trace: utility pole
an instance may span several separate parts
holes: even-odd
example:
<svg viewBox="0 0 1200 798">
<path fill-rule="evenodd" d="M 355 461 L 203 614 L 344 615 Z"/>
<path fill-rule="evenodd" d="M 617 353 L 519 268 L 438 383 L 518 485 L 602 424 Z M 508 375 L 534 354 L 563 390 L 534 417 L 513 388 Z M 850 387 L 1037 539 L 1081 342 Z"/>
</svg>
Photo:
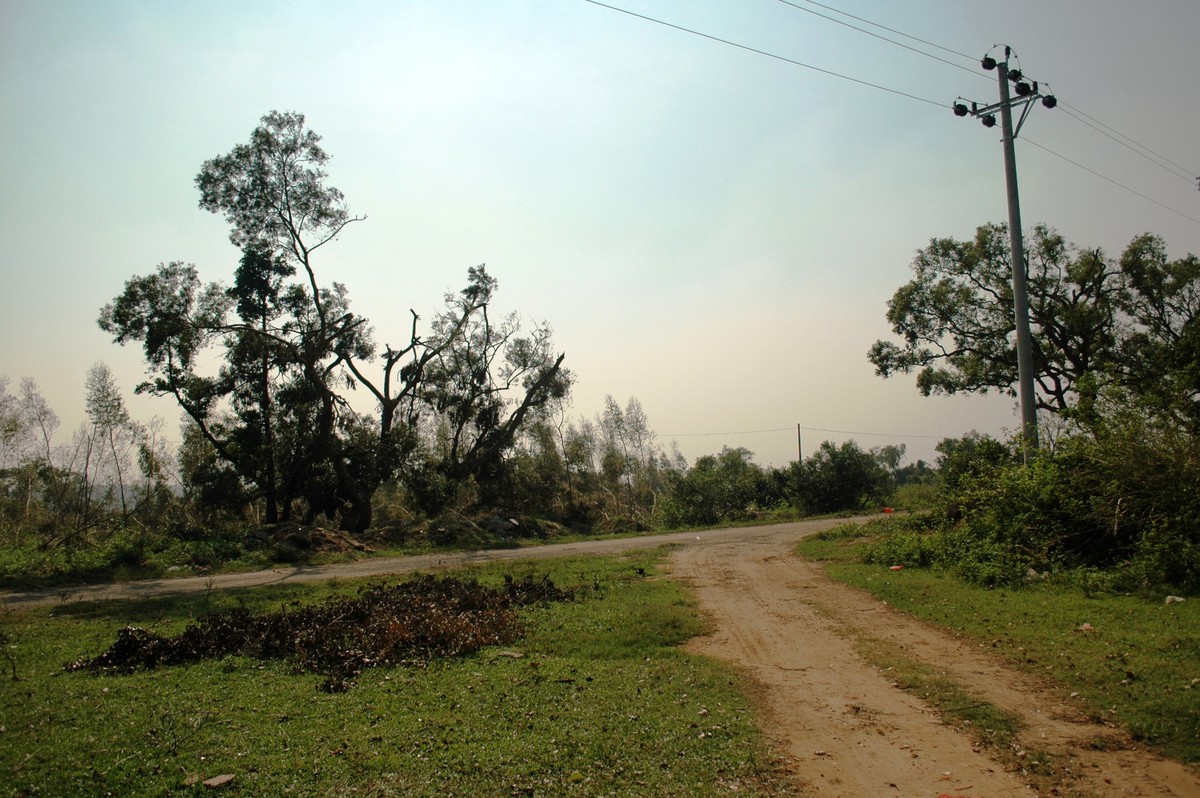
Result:
<svg viewBox="0 0 1200 798">
<path fill-rule="evenodd" d="M 970 115 L 980 118 L 985 127 L 994 127 L 996 123 L 995 111 L 1000 111 L 1007 198 L 1018 371 L 1018 392 L 1022 417 L 1023 458 L 1027 463 L 1030 455 L 1038 449 L 1037 413 L 1027 290 L 1027 264 L 1024 252 L 1015 157 L 1015 140 L 1035 100 L 1040 97 L 1045 108 L 1054 108 L 1058 102 L 1053 95 L 1042 95 L 1036 81 L 1031 84 L 1024 80 L 1020 70 L 1009 68 L 1008 60 L 1012 55 L 1011 47 L 1004 46 L 1004 60 L 999 62 L 989 54 L 982 59 L 981 66 L 986 70 L 997 69 L 1000 101 L 982 108 L 972 101 L 970 108 L 959 97 L 952 108 L 959 117 Z M 1012 114 L 1013 107 L 1022 107 L 1021 115 L 1014 129 Z M 1010 93 L 1010 82 L 1014 84 L 1015 98 Z"/>
</svg>

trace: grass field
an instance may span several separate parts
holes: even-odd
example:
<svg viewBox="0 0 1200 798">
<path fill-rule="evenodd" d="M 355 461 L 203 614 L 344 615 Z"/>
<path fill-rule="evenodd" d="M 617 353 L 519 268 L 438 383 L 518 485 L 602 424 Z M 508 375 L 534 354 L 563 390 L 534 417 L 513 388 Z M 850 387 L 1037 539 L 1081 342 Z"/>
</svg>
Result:
<svg viewBox="0 0 1200 798">
<path fill-rule="evenodd" d="M 1076 580 L 1050 578 L 1019 589 L 989 589 L 972 586 L 939 572 L 915 568 L 893 571 L 886 565 L 861 563 L 862 548 L 887 531 L 887 523 L 842 528 L 805 540 L 798 549 L 804 557 L 826 561 L 827 574 L 868 591 L 898 608 L 969 636 L 1018 667 L 1053 680 L 1078 693 L 1095 717 L 1123 724 L 1135 737 L 1169 756 L 1191 763 L 1200 762 L 1200 598 L 1167 605 L 1165 596 L 1087 595 Z"/>
<path fill-rule="evenodd" d="M 790 794 L 758 733 L 737 677 L 723 665 L 682 652 L 677 645 L 702 630 L 702 621 L 679 585 L 652 578 L 660 553 L 642 552 L 618 558 L 578 558 L 473 570 L 467 575 L 497 585 L 504 575 L 548 574 L 558 585 L 577 588 L 576 600 L 521 610 L 525 636 L 506 647 L 421 666 L 367 669 L 343 694 L 320 691 L 321 676 L 295 673 L 286 661 L 234 657 L 119 676 L 64 672 L 64 663 L 103 652 L 127 623 L 164 635 L 176 633 L 202 614 L 239 605 L 258 611 L 354 592 L 354 583 L 265 588 L 180 599 L 64 605 L 3 615 L 6 679 L 0 692 L 0 793 L 12 796 L 186 795 L 208 793 L 202 781 L 230 773 L 234 778 L 219 794 L 266 796 L 533 796 L 538 795 L 757 796 Z"/>
</svg>

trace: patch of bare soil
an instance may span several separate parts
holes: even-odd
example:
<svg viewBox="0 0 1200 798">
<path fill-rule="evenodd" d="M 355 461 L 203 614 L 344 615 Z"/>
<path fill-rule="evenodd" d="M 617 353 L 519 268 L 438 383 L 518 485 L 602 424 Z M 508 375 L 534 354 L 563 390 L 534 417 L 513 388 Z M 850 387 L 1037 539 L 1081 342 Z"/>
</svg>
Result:
<svg viewBox="0 0 1200 798">
<path fill-rule="evenodd" d="M 673 575 L 690 583 L 713 622 L 713 633 L 692 642 L 693 650 L 735 663 L 750 677 L 768 737 L 784 756 L 803 794 L 813 796 L 903 796 L 1003 798 L 1021 796 L 1144 796 L 1184 798 L 1200 797 L 1200 775 L 1185 765 L 1158 757 L 1136 746 L 1117 729 L 1084 718 L 1065 693 L 1006 667 L 983 649 L 893 609 L 869 595 L 826 578 L 818 567 L 791 554 L 798 538 L 817 530 L 813 525 L 793 524 L 677 550 L 672 560 Z M 855 641 L 866 638 L 898 644 L 911 658 L 934 666 L 969 692 L 1023 719 L 1020 746 L 1048 753 L 1059 764 L 1050 776 L 1033 777 L 1021 771 L 1019 755 L 1007 766 L 974 745 L 967 734 L 942 721 L 935 709 L 895 686 L 887 674 L 863 660 L 855 651 Z M 1107 742 L 1102 752 L 1093 745 L 1098 738 Z"/>
</svg>

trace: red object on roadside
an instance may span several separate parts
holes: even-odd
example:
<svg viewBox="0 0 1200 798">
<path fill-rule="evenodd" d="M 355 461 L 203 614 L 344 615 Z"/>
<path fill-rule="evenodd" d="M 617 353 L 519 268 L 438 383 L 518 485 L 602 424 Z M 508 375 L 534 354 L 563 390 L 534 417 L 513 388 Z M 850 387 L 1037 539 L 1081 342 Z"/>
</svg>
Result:
<svg viewBox="0 0 1200 798">
<path fill-rule="evenodd" d="M 905 566 L 901 564 L 896 565 L 890 566 L 890 570 L 893 571 L 898 571 L 902 570 L 906 567 Z"/>
<path fill-rule="evenodd" d="M 894 513 L 894 509 L 890 507 L 884 507 L 881 511 L 885 514 L 892 514 Z"/>
</svg>

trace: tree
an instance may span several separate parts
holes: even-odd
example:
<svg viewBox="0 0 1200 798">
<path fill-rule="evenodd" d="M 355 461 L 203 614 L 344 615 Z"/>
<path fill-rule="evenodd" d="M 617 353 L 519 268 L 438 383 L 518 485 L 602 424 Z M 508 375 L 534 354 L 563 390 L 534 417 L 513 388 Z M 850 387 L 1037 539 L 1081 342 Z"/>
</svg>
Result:
<svg viewBox="0 0 1200 798">
<path fill-rule="evenodd" d="M 1124 309 L 1133 323 L 1131 331 L 1122 341 L 1121 360 L 1127 365 L 1125 385 L 1160 412 L 1169 415 L 1195 435 L 1200 434 L 1200 259 L 1191 254 L 1174 261 L 1169 261 L 1162 238 L 1147 234 L 1134 239 L 1121 257 L 1120 268 L 1129 288 Z"/>
<path fill-rule="evenodd" d="M 825 440 L 815 453 L 802 462 L 792 463 L 787 475 L 786 490 L 792 503 L 810 514 L 817 514 L 859 509 L 882 502 L 892 488 L 892 478 L 882 462 L 891 456 L 896 463 L 903 452 L 895 449 L 886 454 L 863 451 L 854 440 L 837 446 Z"/>
<path fill-rule="evenodd" d="M 888 473 L 893 474 L 900 469 L 900 465 L 906 453 L 906 444 L 897 444 L 887 445 L 880 447 L 875 447 L 871 449 L 871 454 Z"/>
<path fill-rule="evenodd" d="M 343 525 L 359 530 L 369 523 L 371 486 L 364 486 L 347 471 L 338 432 L 347 359 L 372 357 L 373 343 L 365 320 L 350 312 L 347 293 L 343 285 L 320 286 L 312 254 L 354 221 L 337 189 L 325 185 L 327 156 L 300 114 L 272 112 L 252 134 L 250 142 L 205 163 L 197 177 L 201 209 L 224 214 L 231 226 L 230 240 L 245 252 L 233 288 L 201 284 L 195 267 L 177 263 L 161 266 L 156 274 L 130 279 L 123 293 L 102 310 L 99 323 L 119 343 L 142 342 L 152 377 L 138 390 L 174 396 L 221 461 L 266 498 L 268 519 L 289 511 L 290 500 L 306 490 L 305 478 L 328 467 L 338 474 Z M 200 353 L 218 342 L 226 349 L 221 374 L 206 376 L 199 371 Z M 289 422 L 292 436 L 288 467 L 282 467 L 276 433 Z M 285 283 L 295 272 L 304 274 L 302 283 Z"/>
<path fill-rule="evenodd" d="M 338 517 L 343 528 L 358 532 L 370 525 L 372 494 L 416 448 L 417 429 L 430 409 L 450 425 L 452 442 L 441 472 L 450 480 L 482 475 L 495 466 L 532 409 L 569 389 L 570 376 L 550 354 L 550 332 L 544 325 L 521 337 L 514 317 L 493 327 L 487 312 L 496 283 L 481 266 L 468 272 L 469 284 L 435 322 L 429 337 L 421 336 L 415 311 L 408 343 L 400 347 L 384 346 L 379 377 L 370 378 L 364 365 L 377 358 L 372 331 L 366 319 L 352 312 L 346 286 L 320 283 L 313 254 L 361 217 L 351 215 L 340 191 L 326 184 L 327 155 L 301 114 L 273 112 L 264 116 L 248 142 L 204 163 L 196 179 L 202 209 L 223 214 L 231 227 L 230 240 L 244 252 L 233 287 L 201 283 L 195 267 L 175 262 L 127 282 L 123 293 L 101 311 L 99 323 L 119 343 L 141 343 L 151 377 L 137 390 L 175 397 L 207 445 L 212 469 L 199 457 L 192 473 L 207 480 L 231 476 L 265 500 L 267 521 L 288 517 L 297 501 L 306 506 L 308 519 L 319 512 Z M 343 392 L 359 384 L 378 401 L 375 421 L 352 410 Z M 204 373 L 202 353 L 215 346 L 224 349 L 219 374 Z"/>
<path fill-rule="evenodd" d="M 111 370 L 104 363 L 96 363 L 86 374 L 86 413 L 92 428 L 88 441 L 88 449 L 90 454 L 93 442 L 101 443 L 102 451 L 96 453 L 95 477 L 90 467 L 85 467 L 84 474 L 89 487 L 107 477 L 115 480 L 115 496 L 120 505 L 123 520 L 128 518 L 130 511 L 130 479 L 134 456 L 142 437 L 140 428 L 130 418 Z"/>
<path fill-rule="evenodd" d="M 725 446 L 718 455 L 701 456 L 687 472 L 676 476 L 672 497 L 667 503 L 664 515 L 667 525 L 673 527 L 687 524 L 710 525 L 725 521 L 740 520 L 749 516 L 755 507 L 769 506 L 778 499 L 768 474 L 752 461 L 753 453 L 742 447 L 731 449 Z"/>
<path fill-rule="evenodd" d="M 273 334 L 286 311 L 284 291 L 285 281 L 295 274 L 295 267 L 282 257 L 250 248 L 245 251 L 237 271 L 234 284 L 226 291 L 245 327 L 233 333 L 222 375 L 231 394 L 234 410 L 242 423 L 233 433 L 240 450 L 245 453 L 245 466 L 262 488 L 265 504 L 265 520 L 269 525 L 280 520 L 281 492 L 285 518 L 289 515 L 291 495 L 283 490 L 279 476 L 282 468 L 286 474 L 286 465 L 277 445 L 276 427 L 284 421 L 276 395 L 282 388 L 281 379 L 291 366 L 288 349 L 280 344 Z"/>
<path fill-rule="evenodd" d="M 956 490 L 963 480 L 1000 469 L 1014 462 L 1014 453 L 1000 441 L 973 430 L 959 439 L 945 438 L 934 447 L 938 453 L 936 465 L 943 483 L 951 491 Z"/>
<path fill-rule="evenodd" d="M 442 440 L 425 464 L 425 474 L 414 474 L 414 478 L 429 481 L 431 470 L 436 473 L 435 483 L 474 480 L 492 500 L 487 488 L 502 484 L 503 455 L 514 445 L 518 431 L 538 410 L 567 396 L 574 378 L 562 365 L 565 355 L 554 353 L 551 332 L 546 324 L 535 326 L 528 335 L 521 335 L 520 319 L 513 313 L 497 321 L 492 319 L 491 305 L 498 283 L 481 265 L 468 270 L 469 286 L 458 293 L 446 295 L 446 309 L 435 318 L 428 343 L 424 341 L 416 369 L 422 380 L 416 395 L 422 405 L 413 405 L 411 424 L 427 406 L 442 431 Z M 425 495 L 426 511 L 436 511 L 444 497 L 435 492 Z"/>
<path fill-rule="evenodd" d="M 624 493 L 623 503 L 630 517 L 645 516 L 653 511 L 656 496 L 664 486 L 661 484 L 658 452 L 654 445 L 655 434 L 650 427 L 648 418 L 639 400 L 631 396 L 623 409 L 611 396 L 606 396 L 604 409 L 597 419 L 603 450 L 601 461 L 601 473 L 608 489 Z"/>
<path fill-rule="evenodd" d="M 887 319 L 903 342 L 877 341 L 867 355 L 881 377 L 917 370 L 917 385 L 923 394 L 1004 391 L 1014 396 L 1017 377 L 1010 261 L 1006 226 L 993 224 L 980 226 L 971 242 L 935 238 L 911 263 L 915 278 L 898 289 L 888 304 Z M 1091 398 L 1119 363 L 1120 320 L 1126 296 L 1120 270 L 1098 250 L 1078 251 L 1050 228 L 1039 225 L 1028 240 L 1028 285 L 1037 406 L 1059 414 L 1069 409 L 1082 393 Z"/>
</svg>

